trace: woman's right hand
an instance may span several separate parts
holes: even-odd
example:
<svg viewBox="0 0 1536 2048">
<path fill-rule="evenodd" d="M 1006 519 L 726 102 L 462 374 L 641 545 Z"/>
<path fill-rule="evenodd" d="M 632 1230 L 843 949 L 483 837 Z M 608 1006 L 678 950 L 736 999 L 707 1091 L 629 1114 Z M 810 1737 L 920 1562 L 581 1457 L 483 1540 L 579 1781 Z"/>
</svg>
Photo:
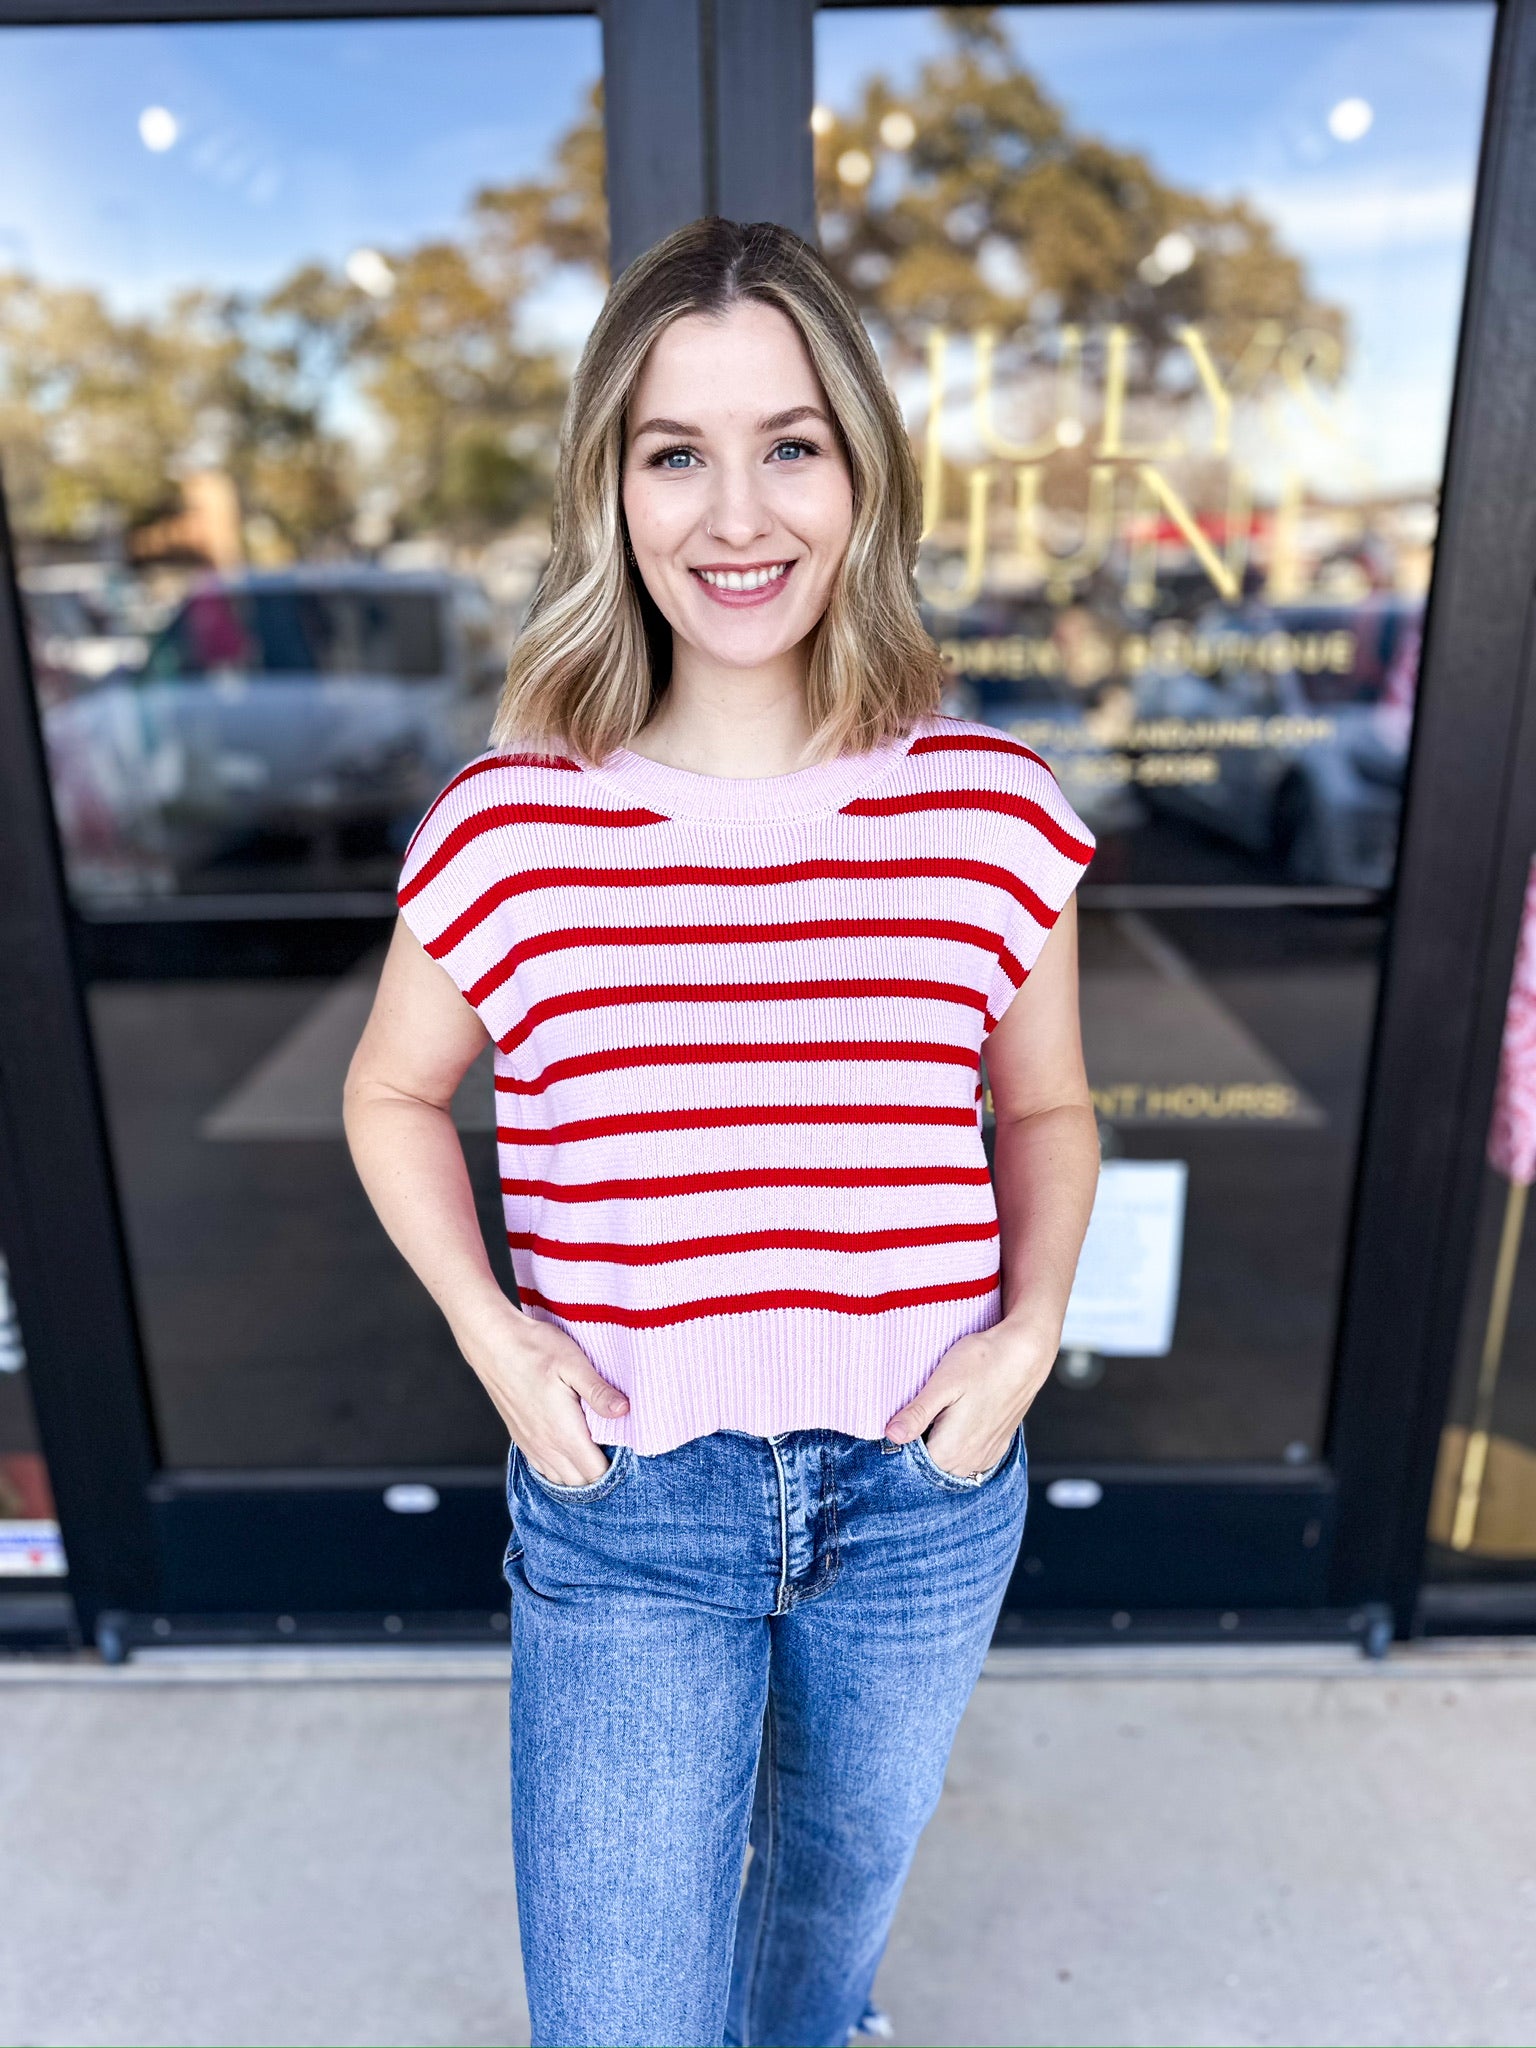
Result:
<svg viewBox="0 0 1536 2048">
<path fill-rule="evenodd" d="M 509 1299 L 490 1264 L 451 1107 L 459 1084 L 490 1041 L 484 1024 L 400 917 L 397 922 L 370 1017 L 348 1071 L 343 1107 L 349 1144 L 364 1188 L 391 1237 L 445 1315 L 463 1354 L 485 1387 L 511 1435 L 539 1474 L 558 1484 L 589 1485 L 602 1477 L 606 1462 L 587 1425 L 580 1398 L 606 1417 L 626 1415 L 628 1399 L 599 1375 L 578 1345 L 557 1326 L 533 1319 Z"/>
<path fill-rule="evenodd" d="M 558 1326 L 533 1319 L 509 1301 L 504 1301 L 505 1314 L 494 1317 L 490 1328 L 456 1332 L 463 1353 L 484 1386 L 513 1439 L 538 1475 L 558 1485 L 581 1486 L 596 1483 L 609 1467 L 604 1450 L 592 1438 L 582 1406 L 583 1399 L 604 1416 L 618 1417 L 628 1413 L 628 1398 L 601 1377 L 579 1346 Z"/>
</svg>

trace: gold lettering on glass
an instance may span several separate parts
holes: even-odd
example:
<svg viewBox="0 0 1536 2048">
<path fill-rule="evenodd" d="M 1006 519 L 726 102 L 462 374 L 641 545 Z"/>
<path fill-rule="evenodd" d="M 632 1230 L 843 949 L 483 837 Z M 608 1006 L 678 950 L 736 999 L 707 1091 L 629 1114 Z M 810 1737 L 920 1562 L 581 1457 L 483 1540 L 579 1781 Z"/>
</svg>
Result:
<svg viewBox="0 0 1536 2048">
<path fill-rule="evenodd" d="M 984 582 L 987 552 L 987 520 L 992 471 L 987 465 L 972 468 L 968 476 L 966 542 L 960 581 L 953 587 L 919 585 L 919 595 L 925 604 L 936 611 L 959 611 L 969 608 L 980 594 Z"/>
<path fill-rule="evenodd" d="M 1117 323 L 1109 328 L 1106 339 L 1105 388 L 1099 452 L 1102 457 L 1132 460 L 1152 460 L 1172 458 L 1182 452 L 1182 444 L 1176 439 L 1166 440 L 1159 446 L 1131 447 L 1123 440 L 1130 334 L 1127 328 Z"/>
<path fill-rule="evenodd" d="M 1069 324 L 1060 330 L 1055 417 L 1046 433 L 1035 444 L 1015 443 L 1006 440 L 997 429 L 994 412 L 996 330 L 986 326 L 977 331 L 974 338 L 975 371 L 974 413 L 977 436 L 989 453 L 1007 462 L 1040 462 L 1061 448 L 1079 446 L 1084 439 L 1082 394 L 1083 388 L 1081 329 Z"/>
<path fill-rule="evenodd" d="M 1040 503 L 1041 466 L 1032 463 L 1016 468 L 1016 547 L 1021 563 L 1041 576 L 1053 601 L 1064 602 L 1070 595 L 1072 586 L 1088 577 L 1107 560 L 1114 540 L 1115 504 L 1115 470 L 1112 464 L 1096 462 L 1091 466 L 1080 540 L 1076 547 L 1063 553 L 1047 549 L 1041 536 Z"/>
<path fill-rule="evenodd" d="M 1006 337 L 989 324 L 966 336 L 936 325 L 926 341 L 927 412 L 922 451 L 923 540 L 940 535 L 948 552 L 964 545 L 958 569 L 922 588 L 923 599 L 938 612 L 962 611 L 985 590 L 994 548 L 1010 544 L 991 524 L 993 482 L 1006 485 L 1002 464 L 1012 470 L 1012 555 L 1005 576 L 1038 588 L 1058 606 L 1107 569 L 1123 574 L 1126 600 L 1144 608 L 1154 603 L 1164 545 L 1199 569 L 1216 597 L 1230 604 L 1241 598 L 1254 547 L 1262 549 L 1265 598 L 1275 604 L 1304 595 L 1305 458 L 1292 440 L 1293 429 L 1317 428 L 1336 443 L 1347 435 L 1337 396 L 1344 356 L 1340 337 L 1322 326 L 1288 331 L 1278 319 L 1260 319 L 1230 367 L 1219 367 L 1206 334 L 1191 321 L 1175 325 L 1170 336 L 1193 374 L 1182 381 L 1153 376 L 1138 401 L 1152 418 L 1162 415 L 1161 439 L 1130 439 L 1135 332 L 1121 321 L 1099 330 L 1103 383 L 1096 444 L 1087 463 L 1085 331 L 1073 323 L 1059 329 L 1054 367 L 1034 357 L 1023 366 L 1026 402 L 1019 417 L 1040 429 L 1028 438 L 1011 439 L 1001 422 L 1000 363 Z M 969 349 L 972 385 L 962 446 L 946 461 L 946 419 L 956 344 Z M 1256 514 L 1254 470 L 1239 454 L 1240 418 L 1284 465 L 1268 472 L 1265 509 Z M 1050 388 L 1055 392 L 1049 418 L 1028 407 L 1028 391 Z M 961 504 L 945 505 L 958 486 Z M 1081 515 L 1069 509 L 1080 491 Z"/>
</svg>

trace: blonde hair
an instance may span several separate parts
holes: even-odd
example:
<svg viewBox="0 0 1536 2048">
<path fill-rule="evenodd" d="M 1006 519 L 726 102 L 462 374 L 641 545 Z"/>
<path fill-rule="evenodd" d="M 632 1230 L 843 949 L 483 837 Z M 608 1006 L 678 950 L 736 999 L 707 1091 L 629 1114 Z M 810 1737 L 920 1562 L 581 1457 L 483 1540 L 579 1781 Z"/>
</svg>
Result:
<svg viewBox="0 0 1536 2048">
<path fill-rule="evenodd" d="M 853 505 L 850 538 L 822 618 L 813 632 L 807 699 L 817 758 L 863 750 L 905 734 L 917 718 L 937 708 L 944 682 L 938 652 L 920 622 L 913 579 L 921 524 L 921 486 L 901 416 L 855 307 L 813 247 L 781 225 L 706 218 L 677 230 L 634 261 L 612 286 L 576 369 L 563 419 L 552 519 L 552 552 L 511 656 L 491 735 L 494 746 L 553 745 L 594 763 L 629 741 L 649 718 L 670 677 L 671 634 L 629 558 L 620 496 L 627 408 L 647 354 L 664 328 L 685 315 L 717 316 L 743 300 L 774 305 L 795 324 L 827 398 L 850 469 Z"/>
</svg>

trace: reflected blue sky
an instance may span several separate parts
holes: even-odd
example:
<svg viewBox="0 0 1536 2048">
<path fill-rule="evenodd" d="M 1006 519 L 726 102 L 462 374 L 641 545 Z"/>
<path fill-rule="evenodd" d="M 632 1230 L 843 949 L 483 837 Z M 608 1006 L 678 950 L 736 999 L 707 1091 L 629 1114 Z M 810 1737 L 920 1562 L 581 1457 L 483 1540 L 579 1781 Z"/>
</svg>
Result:
<svg viewBox="0 0 1536 2048">
<path fill-rule="evenodd" d="M 1360 450 L 1379 485 L 1424 485 L 1439 474 L 1448 409 L 1493 25 L 1493 7 L 1457 0 L 1455 4 L 1281 5 L 1049 5 L 998 9 L 1014 47 L 1079 130 L 1145 153 L 1165 178 L 1219 197 L 1246 196 L 1275 222 L 1285 245 L 1304 259 L 1314 291 L 1347 307 L 1354 346 L 1349 391 L 1360 430 Z M 878 72 L 897 88 L 946 42 L 931 10 L 828 10 L 817 18 L 817 93 L 833 108 L 852 103 L 865 79 Z M 1361 139 L 1343 143 L 1329 131 L 1329 111 L 1350 97 L 1368 101 L 1374 118 Z"/>
<path fill-rule="evenodd" d="M 337 264 L 359 246 L 397 247 L 454 227 L 475 187 L 538 173 L 599 72 L 601 37 L 592 17 L 0 30 L 0 265 L 103 288 L 119 306 L 152 306 L 175 284 L 266 286 L 309 256 Z M 1382 480 L 1426 481 L 1438 467 L 1459 307 L 1493 8 L 1456 5 L 1050 6 L 1001 10 L 1020 51 L 1080 128 L 1147 153 L 1165 176 L 1216 193 L 1250 195 L 1307 263 L 1315 289 L 1348 305 L 1357 343 L 1352 385 L 1368 421 L 1369 456 Z M 817 94 L 836 106 L 876 67 L 898 84 L 941 39 L 927 9 L 829 11 L 817 19 Z M 576 344 L 596 303 L 592 287 L 572 281 L 534 309 L 540 337 Z M 1328 110 L 1351 95 L 1369 100 L 1375 119 L 1362 140 L 1341 144 L 1328 131 Z M 174 146 L 155 153 L 141 141 L 140 117 L 162 106 L 178 124 Z"/>
<path fill-rule="evenodd" d="M 28 268 L 52 280 L 93 283 L 121 306 L 154 304 L 175 284 L 266 286 L 310 256 L 337 264 L 359 245 L 390 248 L 453 228 L 478 185 L 538 175 L 600 72 L 600 32 L 595 18 L 533 18 L 0 30 L 0 265 Z M 144 146 L 138 124 L 146 108 L 164 108 L 179 126 L 174 146 L 157 153 Z"/>
</svg>

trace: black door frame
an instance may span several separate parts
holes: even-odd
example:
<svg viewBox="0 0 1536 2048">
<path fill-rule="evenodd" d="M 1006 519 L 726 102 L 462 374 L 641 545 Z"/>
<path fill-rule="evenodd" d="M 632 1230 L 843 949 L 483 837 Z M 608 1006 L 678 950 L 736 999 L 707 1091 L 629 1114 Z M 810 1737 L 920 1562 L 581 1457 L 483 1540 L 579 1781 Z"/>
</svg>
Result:
<svg viewBox="0 0 1536 2048">
<path fill-rule="evenodd" d="M 1536 351 L 1536 250 L 1519 230 L 1536 207 L 1536 0 L 1503 0 L 1498 21 L 1400 863 L 1368 1089 L 1326 1446 L 1316 1466 L 1073 1467 L 1104 1488 L 1088 1546 L 1081 1514 L 1050 1510 L 1043 1464 L 1011 1621 L 1021 1631 L 1350 1633 L 1384 1637 L 1412 1626 L 1429 1489 L 1465 1288 L 1477 1177 L 1526 858 L 1536 835 L 1536 718 L 1520 716 L 1532 697 L 1531 563 L 1536 560 Z M 7 530 L 0 509 L 0 951 L 0 1242 L 7 1247 L 81 1628 L 114 1652 L 132 1637 L 489 1634 L 506 1625 L 497 1562 L 505 1522 L 500 1470 L 196 1473 L 159 1471 L 123 1234 L 81 991 L 77 930 L 64 892 Z M 814 34 L 811 0 L 603 0 L 611 233 L 619 262 L 702 210 L 814 228 L 810 140 Z M 0 0 L 0 25 L 580 12 L 566 5 L 376 0 L 59 0 L 48 6 Z M 443 1503 L 430 1517 L 388 1514 L 382 1487 L 399 1478 L 431 1480 Z"/>
</svg>

